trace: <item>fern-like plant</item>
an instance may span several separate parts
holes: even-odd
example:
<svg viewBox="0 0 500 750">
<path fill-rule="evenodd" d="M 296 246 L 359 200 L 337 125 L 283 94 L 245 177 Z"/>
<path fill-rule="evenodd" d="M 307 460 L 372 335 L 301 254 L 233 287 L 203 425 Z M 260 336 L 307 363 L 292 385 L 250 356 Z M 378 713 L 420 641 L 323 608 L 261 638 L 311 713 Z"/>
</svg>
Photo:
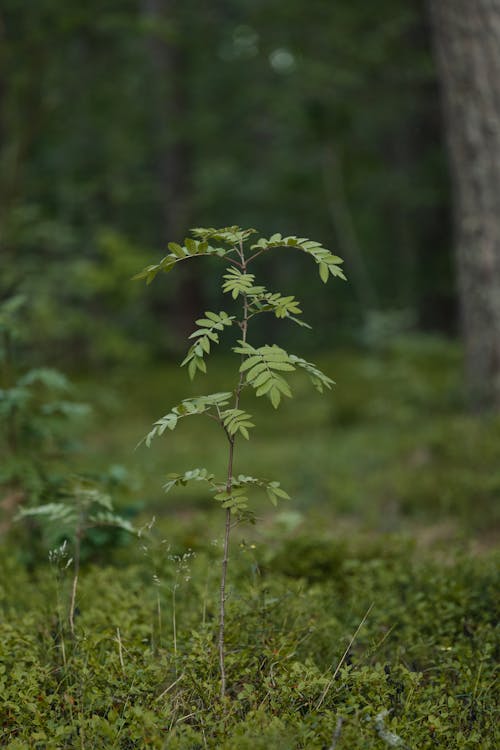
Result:
<svg viewBox="0 0 500 750">
<path fill-rule="evenodd" d="M 227 265 L 222 278 L 222 291 L 240 303 L 239 315 L 226 312 L 207 312 L 196 322 L 197 328 L 190 336 L 191 344 L 182 365 L 187 367 L 191 380 L 199 372 L 206 373 L 206 359 L 214 345 L 219 344 L 221 334 L 231 327 L 239 328 L 239 338 L 232 350 L 240 359 L 234 390 L 184 400 L 155 423 L 145 440 L 148 447 L 154 438 L 176 428 L 180 419 L 195 415 L 206 415 L 215 420 L 221 428 L 227 442 L 227 476 L 219 479 L 206 469 L 198 468 L 186 472 L 169 474 L 165 491 L 194 482 L 204 482 L 225 511 L 225 533 L 221 566 L 218 650 L 221 682 L 220 693 L 222 701 L 226 693 L 225 644 L 225 618 L 226 590 L 230 537 L 233 522 L 251 517 L 248 505 L 248 495 L 255 487 L 265 490 L 272 504 L 289 497 L 277 481 L 234 473 L 235 446 L 239 437 L 248 440 L 254 426 L 253 417 L 240 406 L 244 388 L 252 388 L 257 397 L 267 396 L 274 408 L 278 408 L 283 397 L 292 397 L 292 392 L 287 378 L 294 370 L 304 370 L 318 392 L 331 388 L 333 381 L 316 366 L 274 344 L 254 347 L 248 340 L 249 325 L 256 316 L 268 313 L 306 327 L 300 316 L 302 311 L 296 298 L 271 291 L 256 281 L 255 275 L 249 271 L 250 264 L 259 256 L 275 248 L 286 250 L 294 248 L 306 253 L 317 264 L 321 280 L 325 283 L 332 277 L 346 279 L 340 265 L 344 261 L 315 241 L 293 236 L 283 237 L 279 234 L 254 241 L 255 230 L 234 226 L 221 229 L 199 228 L 190 230 L 193 236 L 186 238 L 183 244 L 169 243 L 170 252 L 157 264 L 148 266 L 135 277 L 151 283 L 160 272 L 170 272 L 180 263 L 196 257 L 213 256 L 220 258 Z"/>
<path fill-rule="evenodd" d="M 75 426 L 90 410 L 87 404 L 78 403 L 73 399 L 74 389 L 69 380 L 59 371 L 46 367 L 26 369 L 24 356 L 30 347 L 24 315 L 28 300 L 23 295 L 17 295 L 0 302 L 0 457 L 0 536 L 10 528 L 13 517 L 20 503 L 35 504 L 52 494 L 60 481 L 61 465 L 66 462 L 74 447 Z"/>
<path fill-rule="evenodd" d="M 80 567 L 82 542 L 91 529 L 111 527 L 134 533 L 134 528 L 130 522 L 116 513 L 110 496 L 102 491 L 96 483 L 83 477 L 75 477 L 68 481 L 63 494 L 57 501 L 30 508 L 24 507 L 20 509 L 16 519 L 30 518 L 35 519 L 56 531 L 56 538 L 64 537 L 70 540 L 73 557 L 67 564 L 73 563 L 73 579 L 68 614 L 68 619 L 71 635 L 75 636 L 75 608 Z"/>
</svg>

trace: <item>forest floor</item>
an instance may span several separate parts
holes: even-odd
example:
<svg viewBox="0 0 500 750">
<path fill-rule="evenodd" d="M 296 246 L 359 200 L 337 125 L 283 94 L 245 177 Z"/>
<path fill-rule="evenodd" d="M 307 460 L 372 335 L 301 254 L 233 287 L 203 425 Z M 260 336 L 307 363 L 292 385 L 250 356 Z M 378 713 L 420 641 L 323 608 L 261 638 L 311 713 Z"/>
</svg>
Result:
<svg viewBox="0 0 500 750">
<path fill-rule="evenodd" d="M 293 498 L 274 509 L 263 496 L 252 500 L 258 523 L 237 527 L 232 538 L 227 609 L 227 697 L 221 704 L 217 649 L 218 590 L 223 514 L 202 488 L 162 492 L 166 473 L 204 467 L 223 476 L 227 459 L 214 422 L 188 419 L 174 433 L 135 448 L 152 423 L 185 397 L 232 388 L 225 360 L 215 361 L 206 376 L 188 385 L 183 372 L 174 367 L 123 371 L 79 383 L 94 412 L 73 467 L 107 483 L 119 511 L 142 531 L 140 537 L 114 530 L 94 530 L 84 544 L 73 635 L 67 617 L 72 578 L 71 552 L 56 531 L 16 525 L 0 550 L 0 745 L 9 749 L 116 748 L 339 750 L 402 748 L 497 748 L 500 741 L 498 714 L 498 514 L 500 490 L 500 418 L 489 415 L 475 416 L 466 413 L 460 378 L 460 353 L 452 344 L 416 338 L 370 354 L 343 353 L 322 358 L 321 366 L 338 384 L 323 398 L 299 378 L 294 383 L 295 398 L 274 413 L 262 399 L 245 402 L 257 426 L 250 441 L 237 443 L 236 472 L 279 480 Z"/>
</svg>

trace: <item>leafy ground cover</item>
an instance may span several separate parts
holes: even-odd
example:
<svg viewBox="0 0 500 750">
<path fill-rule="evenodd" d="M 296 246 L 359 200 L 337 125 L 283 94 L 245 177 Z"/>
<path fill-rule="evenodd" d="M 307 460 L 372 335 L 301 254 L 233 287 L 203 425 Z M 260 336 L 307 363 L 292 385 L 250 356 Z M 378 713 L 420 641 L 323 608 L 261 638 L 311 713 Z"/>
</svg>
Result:
<svg viewBox="0 0 500 750">
<path fill-rule="evenodd" d="M 133 450 L 153 422 L 185 395 L 185 382 L 174 370 L 112 374 L 106 382 L 81 382 L 82 399 L 93 403 L 95 416 L 86 445 L 71 467 L 105 477 L 118 509 L 143 531 L 137 538 L 120 531 L 96 530 L 84 547 L 73 637 L 66 619 L 72 580 L 71 549 L 55 531 L 17 524 L 3 540 L 0 555 L 0 745 L 12 750 L 76 748 L 291 748 L 497 748 L 498 574 L 495 527 L 500 489 L 500 422 L 491 416 L 473 417 L 464 413 L 459 377 L 460 352 L 441 342 L 413 340 L 367 355 L 343 354 L 321 363 L 339 385 L 327 402 L 317 402 L 297 378 L 295 404 L 283 407 L 280 426 L 258 414 L 264 429 L 245 447 L 244 464 L 264 476 L 279 476 L 293 498 L 273 517 L 258 505 L 259 525 L 239 528 L 233 542 L 227 629 L 228 696 L 224 707 L 219 702 L 216 626 L 221 544 L 218 515 L 202 492 L 188 489 L 164 496 L 160 487 L 172 466 L 188 469 L 195 441 L 197 461 L 218 468 L 210 421 L 180 428 L 175 437 Z M 207 377 L 220 384 L 225 365 L 221 360 Z"/>
</svg>

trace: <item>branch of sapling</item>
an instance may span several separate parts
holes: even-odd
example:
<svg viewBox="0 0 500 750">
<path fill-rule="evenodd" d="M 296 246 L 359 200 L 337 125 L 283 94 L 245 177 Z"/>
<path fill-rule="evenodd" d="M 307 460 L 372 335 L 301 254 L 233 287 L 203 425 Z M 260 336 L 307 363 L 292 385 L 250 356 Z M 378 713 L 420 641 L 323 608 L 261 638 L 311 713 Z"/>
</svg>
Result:
<svg viewBox="0 0 500 750">
<path fill-rule="evenodd" d="M 225 259 L 230 263 L 240 268 L 241 269 L 242 267 L 241 263 L 240 263 L 234 259 L 225 256 Z"/>
<path fill-rule="evenodd" d="M 220 257 L 220 259 L 228 262 L 238 267 L 239 268 L 241 268 L 241 263 L 233 258 L 229 258 L 227 254 L 222 257 L 215 255 L 210 257 Z M 177 262 L 175 263 L 180 263 L 187 260 L 191 260 L 192 258 L 197 256 L 187 256 L 184 258 L 178 258 Z M 232 250 L 231 250 L 227 252 L 232 252 Z"/>
<path fill-rule="evenodd" d="M 247 261 L 247 265 L 251 263 L 251 262 L 262 254 L 263 254 L 264 250 L 260 250 L 250 257 Z"/>
<path fill-rule="evenodd" d="M 75 533 L 74 545 L 73 578 L 70 601 L 69 613 L 68 618 L 70 627 L 71 635 L 74 639 L 75 634 L 74 617 L 75 613 L 77 589 L 80 567 L 81 541 L 84 529 L 80 522 Z"/>
</svg>

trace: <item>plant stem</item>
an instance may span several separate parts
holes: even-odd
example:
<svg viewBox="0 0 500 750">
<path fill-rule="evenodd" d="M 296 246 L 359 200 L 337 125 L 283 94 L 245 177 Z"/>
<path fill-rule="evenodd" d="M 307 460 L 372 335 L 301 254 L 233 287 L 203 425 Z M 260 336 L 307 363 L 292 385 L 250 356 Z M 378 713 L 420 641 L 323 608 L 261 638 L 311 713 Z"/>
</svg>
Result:
<svg viewBox="0 0 500 750">
<path fill-rule="evenodd" d="M 225 610 L 226 592 L 225 594 L 227 573 L 229 547 L 231 520 L 231 511 L 229 507 L 226 511 L 225 533 L 224 540 L 224 553 L 222 563 L 222 568 L 220 586 L 220 605 L 219 628 L 219 662 L 221 678 L 221 691 L 220 696 L 222 701 L 225 697 L 226 685 L 225 660 Z"/>
<path fill-rule="evenodd" d="M 4 386 L 7 390 L 13 387 L 15 382 L 13 361 L 12 344 L 12 338 L 9 332 L 5 331 L 3 335 L 4 358 L 3 363 L 3 376 Z M 14 406 L 7 412 L 6 423 L 6 435 L 8 448 L 13 457 L 18 453 L 18 435 L 16 415 L 16 407 Z"/>
<path fill-rule="evenodd" d="M 175 662 L 175 673 L 177 677 L 177 634 L 176 611 L 176 596 L 177 580 L 176 578 L 172 592 L 172 614 L 173 636 L 173 643 Z"/>
<path fill-rule="evenodd" d="M 74 620 L 76 597 L 80 564 L 80 557 L 81 543 L 82 529 L 78 527 L 75 538 L 75 548 L 74 569 L 74 573 L 71 596 L 69 612 L 69 619 L 70 629 L 72 637 L 75 635 Z"/>
<path fill-rule="evenodd" d="M 226 690 L 225 651 L 225 618 L 226 586 L 231 526 L 231 508 L 226 508 L 224 543 L 220 587 L 219 637 L 218 641 L 221 682 L 220 699 L 224 701 Z M 235 436 L 228 435 L 229 448 L 228 459 L 228 467 L 226 487 L 226 492 L 231 493 L 233 478 L 233 471 Z M 248 325 L 248 298 L 243 294 L 243 317 L 241 322 L 242 340 L 246 344 Z M 245 376 L 241 372 L 235 392 L 234 408 L 238 409 Z M 239 253 L 242 272 L 246 272 L 247 263 L 245 260 L 242 243 L 240 243 Z"/>
</svg>

